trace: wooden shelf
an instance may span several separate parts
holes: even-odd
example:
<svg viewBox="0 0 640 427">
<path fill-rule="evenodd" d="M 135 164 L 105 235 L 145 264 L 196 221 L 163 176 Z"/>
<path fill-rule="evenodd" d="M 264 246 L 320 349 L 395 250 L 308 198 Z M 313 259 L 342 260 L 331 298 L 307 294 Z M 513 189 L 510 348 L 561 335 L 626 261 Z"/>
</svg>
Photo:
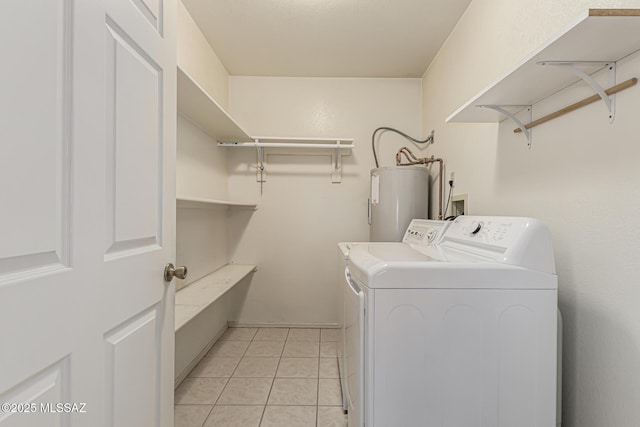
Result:
<svg viewBox="0 0 640 427">
<path fill-rule="evenodd" d="M 220 105 L 204 91 L 200 85 L 188 75 L 185 71 L 178 67 L 177 78 L 177 108 L 179 113 L 192 122 L 214 139 L 221 142 L 252 141 L 250 137 Z"/>
<path fill-rule="evenodd" d="M 521 106 L 509 109 L 515 113 L 548 97 L 579 80 L 575 75 L 557 67 L 537 65 L 543 61 L 566 61 L 579 62 L 602 61 L 615 62 L 635 52 L 640 50 L 640 9 L 590 9 L 566 29 L 548 41 L 499 79 L 482 90 L 448 117 L 445 122 L 499 122 L 507 116 L 499 112 L 488 108 L 479 108 L 478 105 Z M 584 70 L 591 74 L 604 66 L 600 65 Z"/>
<path fill-rule="evenodd" d="M 176 200 L 178 208 L 195 208 L 204 209 L 218 207 L 223 206 L 221 207 L 244 208 L 257 210 L 257 204 L 253 203 L 237 202 L 233 201 L 213 199 L 197 198 L 178 196 Z"/>
<path fill-rule="evenodd" d="M 206 308 L 226 293 L 230 289 L 256 270 L 256 265 L 228 264 L 212 273 L 198 280 L 176 292 L 175 299 L 175 330 L 177 331 Z"/>
</svg>

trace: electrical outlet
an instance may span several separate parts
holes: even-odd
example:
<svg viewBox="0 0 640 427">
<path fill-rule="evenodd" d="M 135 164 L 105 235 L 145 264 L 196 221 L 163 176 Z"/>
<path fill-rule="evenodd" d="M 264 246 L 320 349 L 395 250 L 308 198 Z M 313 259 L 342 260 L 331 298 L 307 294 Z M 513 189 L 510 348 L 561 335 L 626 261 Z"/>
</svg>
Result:
<svg viewBox="0 0 640 427">
<path fill-rule="evenodd" d="M 451 187 L 453 187 L 453 183 L 455 182 L 455 172 L 450 172 L 449 179 L 450 184 L 451 182 Z"/>
</svg>

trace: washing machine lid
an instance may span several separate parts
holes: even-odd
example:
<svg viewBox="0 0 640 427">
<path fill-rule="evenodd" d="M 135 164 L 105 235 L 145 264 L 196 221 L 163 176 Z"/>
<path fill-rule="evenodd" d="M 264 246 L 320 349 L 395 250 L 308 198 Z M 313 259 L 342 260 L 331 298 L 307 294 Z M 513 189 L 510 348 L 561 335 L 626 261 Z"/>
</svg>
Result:
<svg viewBox="0 0 640 427">
<path fill-rule="evenodd" d="M 557 289 L 557 281 L 550 234 L 541 222 L 531 218 L 462 216 L 444 229 L 438 238 L 427 244 L 420 238 L 419 242 L 383 246 L 375 243 L 354 247 L 349 254 L 349 268 L 352 276 L 365 286 L 373 288 L 449 288 L 518 289 Z"/>
<path fill-rule="evenodd" d="M 349 259 L 349 254 L 352 249 L 358 246 L 365 246 L 371 244 L 371 242 L 338 242 L 338 250 L 340 254 L 344 257 L 345 261 Z M 400 242 L 379 242 L 375 244 L 382 245 L 398 245 Z"/>
<path fill-rule="evenodd" d="M 399 243 L 392 246 L 372 243 L 354 247 L 349 254 L 348 264 L 349 274 L 361 285 L 374 289 L 547 289 L 557 289 L 557 276 L 516 266 L 508 265 L 460 255 L 450 259 L 445 257 L 431 256 L 417 251 L 407 244 Z"/>
<path fill-rule="evenodd" d="M 377 243 L 373 242 L 368 244 L 355 246 L 350 252 L 361 258 L 365 254 L 373 259 L 382 260 L 385 262 L 440 262 L 445 260 L 437 247 L 422 248 L 418 249 L 412 245 L 398 242 L 390 244 Z"/>
</svg>

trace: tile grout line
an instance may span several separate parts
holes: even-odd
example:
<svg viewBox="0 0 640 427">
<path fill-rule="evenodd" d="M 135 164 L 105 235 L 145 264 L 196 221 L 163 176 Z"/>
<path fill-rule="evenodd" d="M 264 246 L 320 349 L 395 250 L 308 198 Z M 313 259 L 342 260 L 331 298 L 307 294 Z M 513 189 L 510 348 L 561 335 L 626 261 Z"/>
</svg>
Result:
<svg viewBox="0 0 640 427">
<path fill-rule="evenodd" d="M 202 423 L 200 427 L 204 427 L 208 419 L 213 411 L 214 407 L 215 409 L 215 405 L 216 404 L 212 405 L 210 410 L 205 418 Z"/>
<path fill-rule="evenodd" d="M 227 377 L 225 384 L 219 394 L 215 401 L 214 401 L 212 406 L 209 412 L 202 423 L 200 427 L 204 427 L 204 426 L 207 422 L 213 411 L 213 410 L 216 406 L 217 401 L 219 400 L 227 386 L 231 377 L 231 375 L 228 379 Z M 194 369 L 198 367 L 204 358 L 196 365 Z M 237 364 L 234 370 L 237 369 Z"/>
<path fill-rule="evenodd" d="M 321 347 L 322 331 L 320 331 L 319 343 L 318 348 L 318 370 L 317 375 L 318 379 L 317 386 L 316 410 L 316 427 L 318 426 L 319 418 L 319 401 L 320 393 L 319 395 L 320 385 L 320 363 Z"/>
<path fill-rule="evenodd" d="M 240 357 L 238 364 L 235 367 L 228 378 L 223 388 L 218 397 L 214 403 L 214 406 L 216 406 L 218 401 L 219 401 L 234 374 L 240 365 L 241 362 L 248 349 L 250 344 L 249 344 Z"/>
<path fill-rule="evenodd" d="M 290 330 L 288 327 L 287 332 L 282 349 L 280 353 L 280 357 L 272 380 L 271 386 L 267 395 L 267 397 L 258 426 L 258 427 L 262 424 L 271 393 L 273 389 L 275 382 L 276 376 L 279 368 L 286 343 Z"/>
<path fill-rule="evenodd" d="M 214 409 L 217 405 L 217 401 L 218 402 L 222 396 L 235 372 L 240 364 L 249 347 L 249 345 L 243 352 L 239 359 L 239 361 L 231 373 L 231 375 L 227 379 L 224 386 L 220 392 L 212 407 L 204 421 L 201 427 L 204 427 Z M 199 365 L 202 361 L 197 364 Z M 218 340 L 221 341 L 223 340 Z"/>
<path fill-rule="evenodd" d="M 257 328 L 249 340 L 223 340 L 226 341 L 248 341 L 248 345 L 241 354 L 238 362 L 230 374 L 226 379 L 225 383 L 219 395 L 211 407 L 200 427 L 204 427 L 210 419 L 215 407 L 219 405 L 219 401 L 243 362 L 250 358 L 247 354 L 250 347 L 254 342 L 268 342 L 266 341 L 255 341 L 261 328 Z M 309 341 L 304 339 L 291 341 L 291 328 L 287 328 L 287 332 L 284 336 L 283 346 L 279 354 L 275 370 L 271 379 L 271 383 L 263 409 L 259 421 L 259 425 L 263 424 L 269 400 L 274 388 L 279 369 L 282 364 L 287 343 L 290 342 L 314 342 L 314 340 Z M 315 426 L 319 426 L 320 392 L 321 367 L 322 355 L 322 327 L 319 331 L 317 354 L 310 357 L 317 360 L 316 379 L 317 377 L 316 394 L 316 403 Z M 295 407 L 303 407 L 307 405 L 294 404 L 289 405 L 272 405 L 272 406 Z M 325 357 L 324 359 L 331 360 L 338 364 L 337 355 L 330 357 Z M 248 406 L 245 404 L 236 404 L 231 403 L 223 406 Z M 268 377 L 240 377 L 243 378 L 270 378 Z M 300 358 L 304 359 L 306 357 L 300 356 L 291 356 Z M 281 339 L 275 340 L 268 341 L 281 342 Z M 331 341 L 335 346 L 337 342 Z M 341 407 L 341 405 L 333 405 L 337 407 Z M 262 356 L 265 357 L 274 357 L 272 356 Z M 251 406 L 260 406 L 258 405 L 248 405 Z M 290 377 L 296 379 L 299 377 Z"/>
</svg>

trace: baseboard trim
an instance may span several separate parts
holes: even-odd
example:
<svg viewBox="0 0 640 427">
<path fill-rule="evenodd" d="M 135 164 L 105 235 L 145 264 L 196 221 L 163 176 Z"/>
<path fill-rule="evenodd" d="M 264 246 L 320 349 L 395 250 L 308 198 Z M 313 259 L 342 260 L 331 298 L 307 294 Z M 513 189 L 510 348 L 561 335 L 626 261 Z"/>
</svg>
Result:
<svg viewBox="0 0 640 427">
<path fill-rule="evenodd" d="M 342 325 L 338 323 L 278 323 L 256 322 L 230 321 L 228 323 L 229 327 L 262 327 L 279 328 L 277 327 L 286 328 L 332 328 L 336 329 L 341 327 Z"/>
</svg>

